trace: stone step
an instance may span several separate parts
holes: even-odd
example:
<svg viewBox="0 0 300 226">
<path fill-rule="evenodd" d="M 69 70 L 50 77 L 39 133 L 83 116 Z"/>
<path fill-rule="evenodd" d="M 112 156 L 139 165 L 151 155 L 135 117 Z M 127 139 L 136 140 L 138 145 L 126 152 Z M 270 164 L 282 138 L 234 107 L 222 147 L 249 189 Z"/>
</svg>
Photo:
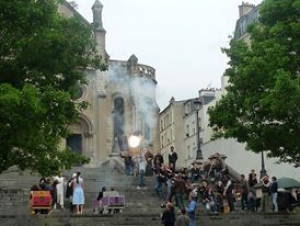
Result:
<svg viewBox="0 0 300 226">
<path fill-rule="evenodd" d="M 25 226 L 76 226 L 114 226 L 118 225 L 143 226 L 156 226 L 161 225 L 160 216 L 155 214 L 122 214 L 110 215 L 97 215 L 93 214 L 73 215 L 67 215 L 63 214 L 59 215 L 14 215 L 4 216 L 0 215 L 0 226 L 20 225 Z M 273 213 L 265 214 L 249 213 L 246 214 L 236 213 L 220 215 L 214 215 L 202 214 L 196 218 L 197 225 L 210 226 L 238 225 L 249 226 L 281 226 L 285 225 L 294 226 L 299 226 L 300 218 L 300 214 L 271 214 Z"/>
<path fill-rule="evenodd" d="M 160 217 L 155 215 L 110 215 L 86 215 L 85 214 L 78 216 L 74 215 L 70 216 L 69 215 L 53 216 L 46 216 L 42 215 L 30 216 L 5 217 L 0 216 L 1 221 L 0 224 L 1 226 L 14 225 L 37 226 L 45 225 L 54 226 L 71 226 L 75 225 L 86 226 L 91 226 L 95 225 L 100 226 L 112 226 L 121 225 L 140 226 L 145 225 L 150 226 L 154 226 L 160 225 Z"/>
</svg>

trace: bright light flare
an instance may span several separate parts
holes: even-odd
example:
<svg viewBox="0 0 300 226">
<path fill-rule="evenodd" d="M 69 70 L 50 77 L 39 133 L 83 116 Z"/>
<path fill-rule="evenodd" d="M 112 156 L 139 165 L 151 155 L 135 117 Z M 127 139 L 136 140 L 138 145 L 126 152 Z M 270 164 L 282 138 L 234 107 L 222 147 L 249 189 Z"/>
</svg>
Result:
<svg viewBox="0 0 300 226">
<path fill-rule="evenodd" d="M 141 141 L 141 138 L 138 136 L 131 135 L 128 140 L 129 146 L 133 148 L 134 148 L 138 147 Z"/>
</svg>

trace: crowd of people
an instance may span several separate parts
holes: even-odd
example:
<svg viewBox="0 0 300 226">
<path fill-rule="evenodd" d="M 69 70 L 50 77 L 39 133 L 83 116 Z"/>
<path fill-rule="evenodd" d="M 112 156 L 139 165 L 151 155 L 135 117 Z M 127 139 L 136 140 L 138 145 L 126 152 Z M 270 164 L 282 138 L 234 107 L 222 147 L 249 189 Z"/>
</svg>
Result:
<svg viewBox="0 0 300 226">
<path fill-rule="evenodd" d="M 267 175 L 259 179 L 253 169 L 249 174 L 247 179 L 243 173 L 238 178 L 234 178 L 230 175 L 229 171 L 220 154 L 216 153 L 213 160 L 212 158 L 209 164 L 206 163 L 201 165 L 194 163 L 190 169 L 184 168 L 176 168 L 176 162 L 178 157 L 173 147 L 171 147 L 167 161 L 166 162 L 160 152 L 153 156 L 149 151 L 142 153 L 136 158 L 137 167 L 139 170 L 139 184 L 137 189 L 143 189 L 146 187 L 144 175 L 152 176 L 155 182 L 146 186 L 153 186 L 157 195 L 163 202 L 161 206 L 165 208 L 161 217 L 164 226 L 185 225 L 195 226 L 196 210 L 203 211 L 215 214 L 236 212 L 236 206 L 241 207 L 240 212 L 244 212 L 248 211 L 255 212 L 259 211 L 262 212 L 279 212 L 278 201 L 278 185 L 276 176 L 270 177 Z M 262 197 L 257 197 L 256 192 L 258 183 L 262 185 Z"/>
<path fill-rule="evenodd" d="M 227 167 L 220 155 L 216 153 L 215 158 L 211 160 L 209 164 L 206 163 L 201 165 L 195 162 L 190 169 L 176 167 L 176 163 L 178 159 L 176 151 L 171 147 L 168 158 L 166 162 L 160 152 L 154 155 L 148 150 L 142 152 L 134 159 L 127 153 L 121 155 L 124 159 L 126 175 L 135 175 L 139 177 L 138 190 L 148 189 L 147 186 L 152 187 L 162 203 L 159 208 L 164 208 L 161 217 L 162 223 L 166 226 L 196 226 L 196 215 L 197 211 L 203 211 L 215 214 L 227 213 L 234 212 L 239 201 L 240 203 L 241 211 L 250 211 L 257 212 L 260 205 L 260 211 L 279 211 L 278 202 L 278 185 L 276 176 L 270 177 L 266 175 L 259 180 L 254 170 L 251 170 L 247 179 L 243 173 L 237 178 L 232 178 Z M 31 191 L 45 190 L 50 192 L 52 200 L 52 209 L 65 209 L 65 198 L 67 199 L 72 213 L 79 214 L 83 214 L 83 206 L 85 202 L 84 195 L 84 183 L 80 172 L 76 172 L 67 182 L 63 176 L 59 175 L 52 178 L 41 178 L 38 185 L 32 186 Z M 96 200 L 97 204 L 95 208 L 99 213 L 103 212 L 103 206 L 100 204 L 107 187 L 103 187 Z M 262 197 L 257 199 L 256 192 L 256 184 L 261 183 Z M 151 176 L 153 179 L 153 184 L 146 184 L 145 176 Z M 114 192 L 114 187 L 110 189 Z M 300 200 L 300 190 L 299 192 L 299 202 Z"/>
</svg>

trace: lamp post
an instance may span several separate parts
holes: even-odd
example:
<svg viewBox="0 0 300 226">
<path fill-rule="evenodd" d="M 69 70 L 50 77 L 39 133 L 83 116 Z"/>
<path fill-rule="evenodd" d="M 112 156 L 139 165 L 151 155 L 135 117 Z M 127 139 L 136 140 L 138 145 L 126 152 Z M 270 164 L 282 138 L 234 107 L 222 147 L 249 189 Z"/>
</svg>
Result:
<svg viewBox="0 0 300 226">
<path fill-rule="evenodd" d="M 264 151 L 261 151 L 261 165 L 260 178 L 265 177 L 263 176 L 267 175 L 267 173 L 265 167 L 264 155 Z"/>
<path fill-rule="evenodd" d="M 194 101 L 194 105 L 196 110 L 196 123 L 197 129 L 196 127 L 197 136 L 196 138 L 197 144 L 196 161 L 200 161 L 203 160 L 203 156 L 202 151 L 200 147 L 200 138 L 199 121 L 199 113 L 200 107 L 202 103 L 198 99 Z"/>
</svg>

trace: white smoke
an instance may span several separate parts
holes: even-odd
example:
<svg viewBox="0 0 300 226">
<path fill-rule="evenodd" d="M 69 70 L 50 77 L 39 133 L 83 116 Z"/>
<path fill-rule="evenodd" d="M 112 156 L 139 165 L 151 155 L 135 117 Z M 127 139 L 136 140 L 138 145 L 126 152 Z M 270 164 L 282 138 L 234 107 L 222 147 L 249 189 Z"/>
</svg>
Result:
<svg viewBox="0 0 300 226">
<path fill-rule="evenodd" d="M 127 70 L 127 62 L 121 61 L 113 61 L 109 66 L 108 84 L 113 84 L 120 88 L 116 92 L 121 94 L 124 99 L 131 98 L 131 100 L 138 109 L 138 113 L 145 124 L 147 124 L 150 128 L 152 134 L 154 129 L 156 129 L 157 123 L 158 117 L 157 119 L 159 109 L 156 101 L 156 86 L 155 82 L 145 75 L 131 75 Z M 140 129 L 139 127 L 135 129 Z M 134 125 L 131 127 L 134 128 Z"/>
</svg>

